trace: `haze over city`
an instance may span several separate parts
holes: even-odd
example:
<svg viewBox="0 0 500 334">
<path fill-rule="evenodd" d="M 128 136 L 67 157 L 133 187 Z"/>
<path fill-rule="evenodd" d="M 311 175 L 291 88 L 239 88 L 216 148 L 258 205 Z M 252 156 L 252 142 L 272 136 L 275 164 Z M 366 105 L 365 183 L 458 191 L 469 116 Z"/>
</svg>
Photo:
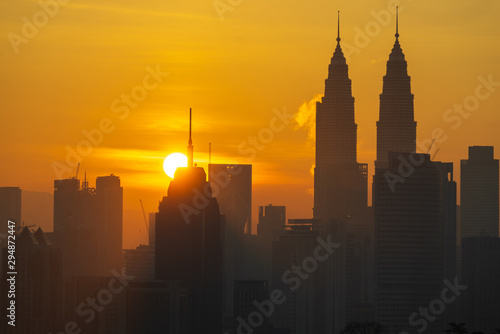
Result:
<svg viewBox="0 0 500 334">
<path fill-rule="evenodd" d="M 91 0 L 27 0 L 0 4 L 2 61 L 0 139 L 3 158 L 0 173 L 0 333 L 232 334 L 483 334 L 500 333 L 500 186 L 498 116 L 500 81 L 499 65 L 500 4 L 494 1 L 414 1 L 410 0 L 366 1 L 275 2 L 232 0 L 173 2 L 153 0 L 145 4 L 130 0 L 102 3 Z"/>
<path fill-rule="evenodd" d="M 369 163 L 369 174 L 373 173 L 378 103 L 387 56 L 393 42 L 395 14 L 392 1 L 286 2 L 244 1 L 219 15 L 211 1 L 170 2 L 156 1 L 141 4 L 129 0 L 120 2 L 72 1 L 60 6 L 59 12 L 26 43 L 20 43 L 16 53 L 9 38 L 2 38 L 2 108 L 1 137 L 4 160 L 0 181 L 1 185 L 15 185 L 27 190 L 52 193 L 52 180 L 58 178 L 52 166 L 53 161 L 65 162 L 68 146 L 74 149 L 85 137 L 81 131 L 96 129 L 103 118 L 112 119 L 114 129 L 81 161 L 80 176 L 86 171 L 89 178 L 111 173 L 121 176 L 124 187 L 125 244 L 131 247 L 146 240 L 139 200 L 143 200 L 147 212 L 154 212 L 171 179 L 162 170 L 163 159 L 172 152 L 184 153 L 187 122 L 186 109 L 194 108 L 195 162 L 206 167 L 208 160 L 208 145 L 212 142 L 212 162 L 253 163 L 254 218 L 257 206 L 272 203 L 287 205 L 293 217 L 309 217 L 312 211 L 314 148 L 313 132 L 315 100 L 322 95 L 326 69 L 335 46 L 337 9 L 342 12 L 342 40 L 348 60 L 358 127 L 358 160 Z M 443 117 L 446 111 L 475 93 L 480 77 L 497 82 L 500 27 L 495 23 L 500 4 L 494 1 L 482 2 L 480 7 L 473 1 L 400 1 L 402 46 L 407 56 L 415 101 L 415 115 L 418 120 L 417 137 L 421 141 L 433 138 L 432 130 L 442 128 L 448 140 L 434 146 L 441 148 L 436 159 L 457 162 L 467 154 L 467 145 L 499 145 L 495 127 L 499 120 L 496 110 L 500 98 L 496 90 L 467 116 L 445 121 Z M 241 154 L 237 147 L 269 125 L 275 109 L 295 114 L 308 101 L 305 124 L 302 128 L 293 121 L 250 160 L 251 154 Z M 112 103 L 141 83 L 149 67 L 168 73 L 155 90 L 147 91 L 147 95 L 123 120 L 121 112 L 113 112 Z M 35 1 L 1 3 L 2 32 L 4 36 L 11 32 L 22 36 L 23 17 L 31 19 L 42 7 Z M 75 168 L 62 176 L 74 176 Z"/>
</svg>

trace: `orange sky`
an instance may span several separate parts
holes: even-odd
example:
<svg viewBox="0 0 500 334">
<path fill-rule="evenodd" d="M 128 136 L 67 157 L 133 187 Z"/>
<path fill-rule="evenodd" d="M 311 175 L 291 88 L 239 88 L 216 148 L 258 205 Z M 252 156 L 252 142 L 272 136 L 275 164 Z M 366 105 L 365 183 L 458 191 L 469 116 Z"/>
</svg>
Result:
<svg viewBox="0 0 500 334">
<path fill-rule="evenodd" d="M 301 105 L 323 94 L 328 65 L 335 46 L 337 10 L 341 10 L 341 35 L 344 52 L 348 54 L 358 128 L 358 161 L 369 163 L 372 173 L 376 146 L 376 123 L 385 65 L 394 41 L 394 15 L 382 15 L 398 1 L 303 1 L 225 0 L 215 1 L 222 13 L 214 9 L 214 0 L 167 1 L 163 0 L 135 1 L 60 0 L 67 3 L 54 6 L 55 0 L 43 0 L 53 17 L 43 14 L 39 1 L 17 0 L 0 3 L 1 29 L 0 134 L 2 161 L 0 165 L 0 186 L 19 186 L 25 190 L 53 192 L 54 160 L 64 166 L 68 147 L 74 149 L 86 139 L 83 130 L 92 131 L 103 121 L 107 130 L 98 145 L 92 145 L 91 152 L 82 157 L 81 177 L 85 169 L 93 185 L 97 176 L 113 173 L 121 178 L 124 189 L 125 221 L 125 248 L 146 240 L 139 202 L 141 198 L 148 212 L 154 212 L 170 181 L 161 168 L 164 157 L 173 152 L 185 152 L 187 141 L 188 108 L 193 107 L 195 159 L 202 167 L 208 163 L 208 142 L 212 143 L 213 163 L 252 163 L 254 167 L 254 225 L 257 218 L 256 207 L 265 204 L 286 205 L 289 219 L 311 216 L 313 178 L 310 172 L 314 159 L 314 142 L 307 125 L 315 123 L 306 117 L 313 109 L 302 106 L 301 127 L 294 120 L 275 134 L 251 160 L 241 149 L 250 136 L 256 136 L 271 125 L 275 110 L 296 114 Z M 459 179 L 459 160 L 467 157 L 467 145 L 494 145 L 500 150 L 499 122 L 500 86 L 478 88 L 480 76 L 500 83 L 500 26 L 498 22 L 500 3 L 494 0 L 474 1 L 400 0 L 400 41 L 407 60 L 415 101 L 415 113 L 419 141 L 430 138 L 434 129 L 441 128 L 448 138 L 436 145 L 440 150 L 435 159 L 455 162 L 455 178 Z M 125 113 L 120 99 L 133 91 L 142 99 Z M 465 101 L 472 104 L 463 116 L 446 110 Z M 169 73 L 144 81 L 149 68 Z M 76 169 L 70 168 L 62 177 L 72 176 Z M 484 97 L 474 106 L 474 94 Z"/>
</svg>

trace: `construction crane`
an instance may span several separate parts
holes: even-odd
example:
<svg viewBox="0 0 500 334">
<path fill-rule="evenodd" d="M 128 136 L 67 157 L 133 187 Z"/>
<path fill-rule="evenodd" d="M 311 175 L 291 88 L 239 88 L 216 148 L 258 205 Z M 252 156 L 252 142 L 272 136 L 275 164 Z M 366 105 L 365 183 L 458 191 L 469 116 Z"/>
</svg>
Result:
<svg viewBox="0 0 500 334">
<path fill-rule="evenodd" d="M 148 234 L 149 237 L 149 224 L 148 224 L 145 212 L 143 205 L 142 199 L 140 199 L 140 202 L 143 215 L 144 220 Z"/>
<path fill-rule="evenodd" d="M 75 179 L 79 178 L 78 177 L 79 170 L 80 164 L 81 163 L 78 163 L 75 176 L 70 178 Z"/>
<path fill-rule="evenodd" d="M 440 148 L 438 148 L 432 157 L 431 161 L 432 160 L 434 160 L 434 159 L 440 150 Z"/>
<path fill-rule="evenodd" d="M 429 154 L 434 143 L 436 139 L 437 138 L 433 138 L 433 139 L 426 153 Z"/>
</svg>

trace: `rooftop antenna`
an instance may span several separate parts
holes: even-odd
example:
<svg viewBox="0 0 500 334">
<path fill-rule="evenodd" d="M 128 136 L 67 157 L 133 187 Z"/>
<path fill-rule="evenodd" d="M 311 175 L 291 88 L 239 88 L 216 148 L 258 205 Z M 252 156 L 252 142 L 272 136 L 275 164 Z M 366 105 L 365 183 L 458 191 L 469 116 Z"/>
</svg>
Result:
<svg viewBox="0 0 500 334">
<path fill-rule="evenodd" d="M 188 167 L 193 167 L 193 154 L 192 135 L 192 110 L 190 107 L 189 126 L 189 137 L 187 149 L 188 157 Z"/>
<path fill-rule="evenodd" d="M 341 39 L 340 38 L 340 11 L 338 11 L 338 35 L 336 41 L 339 43 Z"/>
<path fill-rule="evenodd" d="M 80 162 L 78 162 L 78 163 L 75 176 L 74 178 L 77 179 L 78 178 L 78 174 L 80 165 Z"/>
<path fill-rule="evenodd" d="M 396 32 L 395 36 L 397 40 L 399 36 L 398 29 L 398 6 L 396 6 Z"/>
</svg>

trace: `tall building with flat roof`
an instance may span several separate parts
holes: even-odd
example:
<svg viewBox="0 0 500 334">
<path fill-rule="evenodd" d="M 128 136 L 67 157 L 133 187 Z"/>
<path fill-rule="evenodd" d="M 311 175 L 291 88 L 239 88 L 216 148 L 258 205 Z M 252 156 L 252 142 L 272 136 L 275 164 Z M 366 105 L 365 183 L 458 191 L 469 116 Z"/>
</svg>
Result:
<svg viewBox="0 0 500 334">
<path fill-rule="evenodd" d="M 209 164 L 208 169 L 208 177 L 213 195 L 217 200 L 220 209 L 220 213 L 224 215 L 224 278 L 226 283 L 224 287 L 225 293 L 225 316 L 232 316 L 233 306 L 233 302 L 234 280 L 243 279 L 241 267 L 244 255 L 245 237 L 252 234 L 252 216 L 251 212 L 252 198 L 252 165 L 230 164 Z"/>
<path fill-rule="evenodd" d="M 443 197 L 442 171 L 431 162 L 428 154 L 417 154 L 389 152 L 389 169 L 377 168 L 374 178 L 373 191 L 375 229 L 376 279 L 376 319 L 390 330 L 412 332 L 413 328 L 408 317 L 440 296 L 444 277 L 443 266 L 444 261 L 443 212 L 445 208 Z M 408 161 L 420 161 L 419 165 L 412 166 L 412 173 L 401 175 L 400 170 L 401 159 Z M 428 331 L 439 332 L 443 330 L 443 317 L 428 324 Z M 400 180 L 397 183 L 390 180 Z"/>
<path fill-rule="evenodd" d="M 335 279 L 334 266 L 338 260 L 344 258 L 339 252 L 341 245 L 330 243 L 334 240 L 331 229 L 324 224 L 318 219 L 293 219 L 274 235 L 272 255 L 272 276 L 271 289 L 280 289 L 287 300 L 276 308 L 270 320 L 275 328 L 288 328 L 291 333 L 299 334 L 304 333 L 313 333 L 320 334 L 335 333 L 341 330 L 338 314 L 342 310 L 336 309 L 339 284 Z"/>
<path fill-rule="evenodd" d="M 248 164 L 209 164 L 208 169 L 208 177 L 212 188 L 213 194 L 217 199 L 220 208 L 220 212 L 226 216 L 226 224 L 232 227 L 232 229 L 239 231 L 243 231 L 248 234 L 252 234 L 252 214 L 251 210 L 252 204 L 252 165 Z"/>
<path fill-rule="evenodd" d="M 471 146 L 469 149 L 469 156 L 467 160 L 461 160 L 461 238 L 482 236 L 499 237 L 499 160 L 494 158 L 494 148 L 491 146 Z"/>
<path fill-rule="evenodd" d="M 8 228 L 8 220 L 15 221 L 16 227 L 20 228 L 22 224 L 21 217 L 21 200 L 22 190 L 18 187 L 0 187 L 0 243 L 2 239 L 6 239 Z"/>
<path fill-rule="evenodd" d="M 112 269 L 120 271 L 123 265 L 122 243 L 123 199 L 123 189 L 120 185 L 120 178 L 112 174 L 97 178 L 95 188 L 90 188 L 87 181 L 82 182 L 84 187 L 80 187 L 80 180 L 73 178 L 54 181 L 54 244 L 63 249 L 63 266 L 65 276 L 105 276 L 110 274 Z"/>
</svg>

